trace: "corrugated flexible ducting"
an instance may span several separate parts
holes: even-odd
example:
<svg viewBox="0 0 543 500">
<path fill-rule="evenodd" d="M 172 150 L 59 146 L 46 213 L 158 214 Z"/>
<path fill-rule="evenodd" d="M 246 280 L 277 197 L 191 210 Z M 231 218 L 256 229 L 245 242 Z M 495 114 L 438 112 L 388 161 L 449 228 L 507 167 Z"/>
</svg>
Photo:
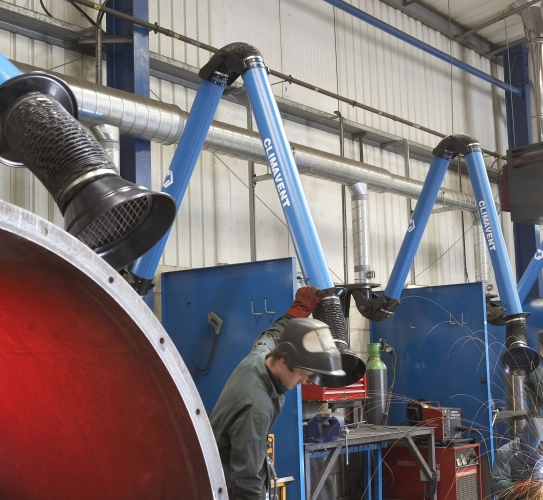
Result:
<svg viewBox="0 0 543 500">
<path fill-rule="evenodd" d="M 57 75 L 66 81 L 75 94 L 79 107 L 79 119 L 85 126 L 93 126 L 104 123 L 118 127 L 121 134 L 165 144 L 173 144 L 179 140 L 188 114 L 176 106 L 160 102 L 65 75 Z M 424 183 L 393 174 L 386 169 L 344 158 L 314 149 L 291 143 L 296 163 L 299 169 L 309 167 L 307 174 L 347 185 L 352 185 L 360 182 L 366 184 L 370 190 L 390 193 L 412 198 L 418 198 Z M 264 164 L 267 162 L 259 134 L 214 120 L 203 147 L 206 150 Z M 441 187 L 437 202 L 444 205 L 472 212 L 477 212 L 475 197 Z M 29 71 L 37 69 L 24 64 L 16 63 L 21 71 Z"/>
</svg>

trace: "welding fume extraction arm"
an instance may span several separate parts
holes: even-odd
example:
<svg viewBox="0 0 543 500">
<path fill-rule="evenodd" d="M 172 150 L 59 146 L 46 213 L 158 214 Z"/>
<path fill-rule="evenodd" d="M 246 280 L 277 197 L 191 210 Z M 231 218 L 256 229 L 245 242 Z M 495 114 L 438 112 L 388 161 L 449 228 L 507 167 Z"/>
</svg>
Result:
<svg viewBox="0 0 543 500">
<path fill-rule="evenodd" d="M 410 268 L 427 224 L 450 161 L 458 155 L 464 155 L 477 204 L 476 208 L 486 237 L 485 239 L 495 274 L 504 314 L 503 321 L 506 327 L 505 344 L 507 349 L 500 361 L 504 370 L 515 375 L 525 375 L 533 371 L 539 364 L 539 354 L 527 345 L 526 315 L 522 309 L 513 275 L 486 170 L 479 142 L 473 137 L 463 134 L 456 134 L 444 138 L 433 151 L 434 155 L 418 201 L 414 211 L 388 283 L 382 295 L 368 298 L 357 292 L 352 294 L 362 315 L 371 320 L 382 321 L 391 317 L 398 304 Z"/>
<path fill-rule="evenodd" d="M 21 73 L 10 61 L 0 54 L 0 162 L 11 167 L 27 167 L 42 183 L 52 196 L 64 217 L 65 229 L 93 250 L 114 268 L 119 269 L 135 260 L 151 248 L 169 228 L 175 217 L 175 203 L 169 195 L 150 191 L 143 187 L 135 185 L 121 178 L 110 158 L 93 136 L 77 121 L 78 103 L 69 86 L 61 79 L 42 72 Z"/>
<path fill-rule="evenodd" d="M 171 194 L 179 206 L 193 171 L 225 86 L 231 84 L 241 73 L 262 142 L 263 148 L 296 253 L 305 283 L 316 287 L 323 292 L 318 309 L 314 313 L 314 318 L 322 321 L 329 326 L 336 345 L 341 354 L 346 376 L 323 381 L 338 387 L 349 385 L 361 379 L 365 371 L 365 363 L 348 346 L 345 319 L 340 301 L 346 290 L 334 286 L 310 211 L 290 145 L 287 138 L 262 55 L 255 47 L 245 43 L 235 42 L 220 49 L 202 69 L 199 74 L 202 80 L 162 189 Z M 151 285 L 166 241 L 167 235 L 133 265 L 131 269 L 133 285 L 140 295 L 145 296 Z"/>
</svg>

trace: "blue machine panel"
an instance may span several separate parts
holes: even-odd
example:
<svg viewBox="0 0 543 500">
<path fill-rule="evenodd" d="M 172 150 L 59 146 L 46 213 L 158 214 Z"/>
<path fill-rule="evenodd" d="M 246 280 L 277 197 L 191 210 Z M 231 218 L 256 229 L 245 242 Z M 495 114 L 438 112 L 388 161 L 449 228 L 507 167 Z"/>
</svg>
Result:
<svg viewBox="0 0 543 500">
<path fill-rule="evenodd" d="M 394 347 L 397 355 L 396 377 L 389 419 L 390 425 L 397 425 L 406 421 L 406 406 L 410 400 L 422 398 L 428 401 L 438 401 L 442 407 L 459 407 L 463 409 L 464 424 L 468 426 L 472 424 L 482 433 L 492 454 L 492 422 L 490 386 L 490 371 L 495 371 L 503 375 L 497 355 L 487 348 L 486 311 L 484 289 L 481 283 L 429 287 L 403 290 L 401 302 L 392 318 L 383 322 L 371 322 L 371 340 L 376 343 L 381 337 Z M 387 365 L 389 384 L 392 371 L 390 356 L 385 354 L 381 357 Z M 499 341 L 504 342 L 504 330 Z M 498 352 L 502 345 L 496 345 Z"/>
<path fill-rule="evenodd" d="M 267 328 L 291 306 L 296 288 L 296 270 L 294 258 L 274 260 L 164 273 L 162 275 L 162 317 L 163 325 L 175 344 L 192 376 L 207 411 L 211 412 L 227 380 L 240 361 L 248 354 L 258 334 Z M 296 481 L 287 487 L 288 500 L 299 500 L 305 498 L 305 485 L 301 412 L 301 391 L 298 387 L 287 392 L 283 411 L 272 431 L 275 435 L 276 457 L 276 470 L 279 477 L 293 476 Z M 215 313 L 223 322 L 210 368 L 205 372 L 194 372 L 194 366 L 205 367 L 215 339 L 215 330 L 207 322 L 209 312 Z M 268 314 L 264 308 L 264 297 L 267 305 Z"/>
</svg>

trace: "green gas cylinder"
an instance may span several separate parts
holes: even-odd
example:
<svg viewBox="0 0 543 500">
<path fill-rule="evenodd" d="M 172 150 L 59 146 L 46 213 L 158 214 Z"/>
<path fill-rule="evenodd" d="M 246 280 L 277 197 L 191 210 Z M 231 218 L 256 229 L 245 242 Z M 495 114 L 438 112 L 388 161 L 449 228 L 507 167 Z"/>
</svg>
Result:
<svg viewBox="0 0 543 500">
<path fill-rule="evenodd" d="M 371 424 L 382 425 L 385 423 L 383 420 L 385 412 L 388 386 L 387 377 L 387 369 L 385 364 L 380 358 L 380 343 L 369 343 L 368 348 L 369 358 L 366 365 L 366 390 L 367 394 L 366 405 L 366 421 Z"/>
</svg>

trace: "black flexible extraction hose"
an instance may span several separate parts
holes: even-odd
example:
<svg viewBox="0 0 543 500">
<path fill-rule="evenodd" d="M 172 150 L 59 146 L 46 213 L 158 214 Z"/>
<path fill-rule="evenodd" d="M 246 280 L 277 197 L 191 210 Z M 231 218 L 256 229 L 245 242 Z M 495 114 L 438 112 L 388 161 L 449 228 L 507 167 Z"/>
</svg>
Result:
<svg viewBox="0 0 543 500">
<path fill-rule="evenodd" d="M 117 270 L 129 264 L 152 248 L 169 229 L 176 215 L 175 200 L 165 193 L 156 193 L 121 178 L 110 158 L 97 141 L 76 119 L 78 108 L 74 94 L 65 82 L 49 74 L 38 72 L 15 75 L 0 85 L 0 162 L 12 166 L 25 166 L 41 181 L 53 198 L 65 219 L 65 229 L 93 250 Z"/>
</svg>

